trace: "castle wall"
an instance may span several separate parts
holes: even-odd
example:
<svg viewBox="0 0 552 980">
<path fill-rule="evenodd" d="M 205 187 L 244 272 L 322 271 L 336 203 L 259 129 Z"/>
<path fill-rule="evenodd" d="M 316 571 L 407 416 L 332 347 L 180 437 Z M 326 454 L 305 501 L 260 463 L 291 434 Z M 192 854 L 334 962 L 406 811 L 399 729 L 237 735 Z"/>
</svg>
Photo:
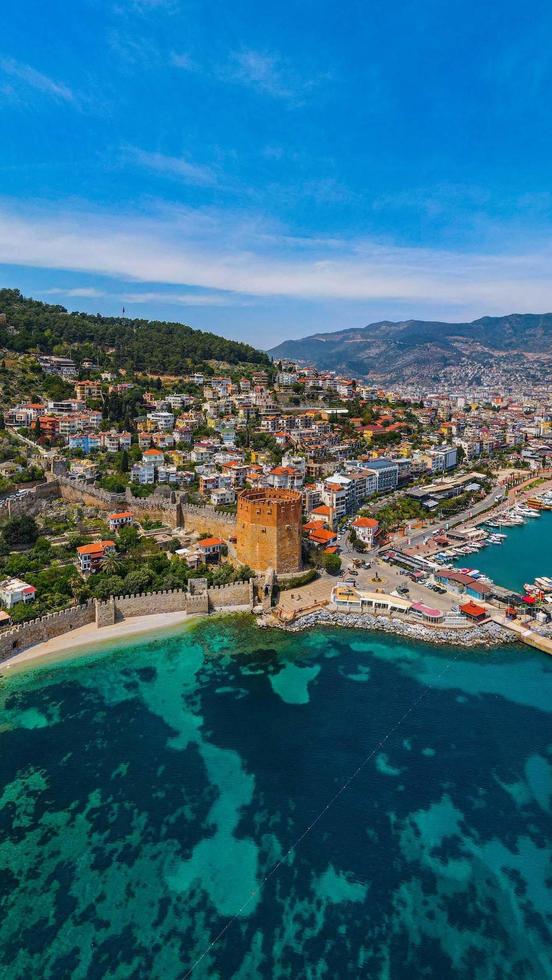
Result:
<svg viewBox="0 0 552 980">
<path fill-rule="evenodd" d="M 47 511 L 52 499 L 60 496 L 59 485 L 46 482 L 29 488 L 29 492 L 14 499 L 0 501 L 0 518 L 3 519 L 22 515 L 37 516 Z"/>
<path fill-rule="evenodd" d="M 146 515 L 151 519 L 158 519 L 173 527 L 183 527 L 187 530 L 199 533 L 211 532 L 226 539 L 236 534 L 236 521 L 234 516 L 222 512 L 211 506 L 198 506 L 181 501 L 177 491 L 158 491 L 145 498 L 135 498 L 128 488 L 125 493 L 112 493 L 90 484 L 62 476 L 56 478 L 62 498 L 70 502 L 83 504 L 107 511 L 127 506 L 139 516 Z"/>
<path fill-rule="evenodd" d="M 0 633 L 0 663 L 22 650 L 93 622 L 95 618 L 94 601 L 90 599 L 87 603 L 58 612 L 52 613 L 27 623 L 12 627 Z"/>
<path fill-rule="evenodd" d="M 94 622 L 99 629 L 128 618 L 176 612 L 184 612 L 188 614 L 206 614 L 213 611 L 231 609 L 251 611 L 255 605 L 256 584 L 253 580 L 210 588 L 195 595 L 180 589 L 143 594 L 112 597 L 106 601 L 90 600 L 84 604 L 44 616 L 24 624 L 12 627 L 0 633 L 0 663 L 29 647 Z"/>
</svg>

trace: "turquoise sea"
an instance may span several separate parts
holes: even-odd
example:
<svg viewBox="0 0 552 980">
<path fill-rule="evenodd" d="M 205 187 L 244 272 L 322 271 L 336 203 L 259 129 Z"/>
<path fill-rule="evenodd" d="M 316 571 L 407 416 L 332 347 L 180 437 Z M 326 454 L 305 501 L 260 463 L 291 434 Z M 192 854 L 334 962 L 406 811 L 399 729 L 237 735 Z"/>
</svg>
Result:
<svg viewBox="0 0 552 980">
<path fill-rule="evenodd" d="M 490 545 L 478 552 L 462 557 L 454 562 L 455 567 L 465 567 L 476 568 L 493 579 L 495 583 L 518 592 L 523 590 L 524 582 L 533 583 L 536 576 L 552 576 L 552 511 L 543 511 L 539 518 L 528 518 L 525 524 L 511 527 L 503 527 L 492 529 L 508 535 L 501 545 Z"/>
<path fill-rule="evenodd" d="M 552 659 L 526 648 L 510 647 L 489 651 L 431 647 L 359 631 L 318 630 L 294 635 L 260 630 L 246 617 L 205 620 L 177 634 L 147 639 L 3 678 L 0 683 L 0 974 L 4 980 L 101 978 L 179 980 L 186 978 L 328 978 L 498 980 L 552 978 Z"/>
</svg>

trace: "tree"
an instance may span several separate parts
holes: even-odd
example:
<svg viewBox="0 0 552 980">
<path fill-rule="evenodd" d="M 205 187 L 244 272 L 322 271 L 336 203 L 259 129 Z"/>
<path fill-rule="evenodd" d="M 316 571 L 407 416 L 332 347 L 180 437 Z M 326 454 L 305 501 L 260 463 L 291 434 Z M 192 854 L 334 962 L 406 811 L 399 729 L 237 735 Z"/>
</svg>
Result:
<svg viewBox="0 0 552 980">
<path fill-rule="evenodd" d="M 138 529 L 131 525 L 120 527 L 117 537 L 118 543 L 122 550 L 126 551 L 136 546 L 140 539 Z"/>
<path fill-rule="evenodd" d="M 338 575 L 341 569 L 341 557 L 334 553 L 323 554 L 322 562 L 323 566 L 328 573 L 332 575 Z"/>
<path fill-rule="evenodd" d="M 101 561 L 101 571 L 111 576 L 118 576 L 124 567 L 124 565 L 120 558 L 115 554 L 107 554 Z"/>
<path fill-rule="evenodd" d="M 129 573 L 124 580 L 124 590 L 130 593 L 139 593 L 147 590 L 153 579 L 152 573 L 146 568 L 142 568 Z"/>
<path fill-rule="evenodd" d="M 126 488 L 126 484 L 123 478 L 115 475 L 109 475 L 102 478 L 99 482 L 99 486 L 103 489 L 113 493 L 123 493 Z"/>
<path fill-rule="evenodd" d="M 10 518 L 5 524 L 2 532 L 4 540 L 8 546 L 13 547 L 20 545 L 27 545 L 34 544 L 39 535 L 39 530 L 34 518 L 27 515 L 21 515 L 23 516 Z"/>
<path fill-rule="evenodd" d="M 129 469 L 129 459 L 127 450 L 123 449 L 121 453 L 120 464 L 120 469 L 122 473 L 127 473 Z"/>
<path fill-rule="evenodd" d="M 113 595 L 122 595 L 126 590 L 126 584 L 122 577 L 115 575 L 102 575 L 93 583 L 92 588 L 95 597 L 103 601 Z"/>
</svg>

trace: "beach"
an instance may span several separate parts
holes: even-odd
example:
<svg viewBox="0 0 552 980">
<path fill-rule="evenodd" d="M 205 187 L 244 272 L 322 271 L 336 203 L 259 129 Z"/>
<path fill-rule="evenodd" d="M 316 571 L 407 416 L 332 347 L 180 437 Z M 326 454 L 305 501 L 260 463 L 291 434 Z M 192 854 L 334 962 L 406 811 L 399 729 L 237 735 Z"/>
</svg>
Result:
<svg viewBox="0 0 552 980">
<path fill-rule="evenodd" d="M 172 631 L 197 618 L 182 611 L 129 618 L 110 626 L 99 629 L 94 622 L 53 638 L 45 642 L 37 644 L 22 651 L 0 664 L 0 675 L 34 663 L 38 661 L 43 662 L 56 661 L 65 657 L 74 655 L 76 651 L 84 653 L 86 648 L 93 647 L 99 650 L 104 645 L 110 649 L 115 641 L 119 642 L 138 635 L 152 632 L 163 633 Z"/>
</svg>

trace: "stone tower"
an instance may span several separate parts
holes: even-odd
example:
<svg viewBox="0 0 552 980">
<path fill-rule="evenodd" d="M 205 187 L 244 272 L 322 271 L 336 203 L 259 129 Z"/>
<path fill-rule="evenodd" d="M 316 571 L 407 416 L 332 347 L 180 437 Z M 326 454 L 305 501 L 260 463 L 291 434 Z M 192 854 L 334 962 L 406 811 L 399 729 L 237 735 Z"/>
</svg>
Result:
<svg viewBox="0 0 552 980">
<path fill-rule="evenodd" d="M 236 552 L 238 560 L 258 571 L 265 571 L 272 567 L 276 573 L 297 572 L 301 567 L 301 532 L 302 498 L 301 493 L 291 490 L 266 488 L 255 490 L 246 490 L 239 493 L 237 508 L 237 537 Z"/>
</svg>

